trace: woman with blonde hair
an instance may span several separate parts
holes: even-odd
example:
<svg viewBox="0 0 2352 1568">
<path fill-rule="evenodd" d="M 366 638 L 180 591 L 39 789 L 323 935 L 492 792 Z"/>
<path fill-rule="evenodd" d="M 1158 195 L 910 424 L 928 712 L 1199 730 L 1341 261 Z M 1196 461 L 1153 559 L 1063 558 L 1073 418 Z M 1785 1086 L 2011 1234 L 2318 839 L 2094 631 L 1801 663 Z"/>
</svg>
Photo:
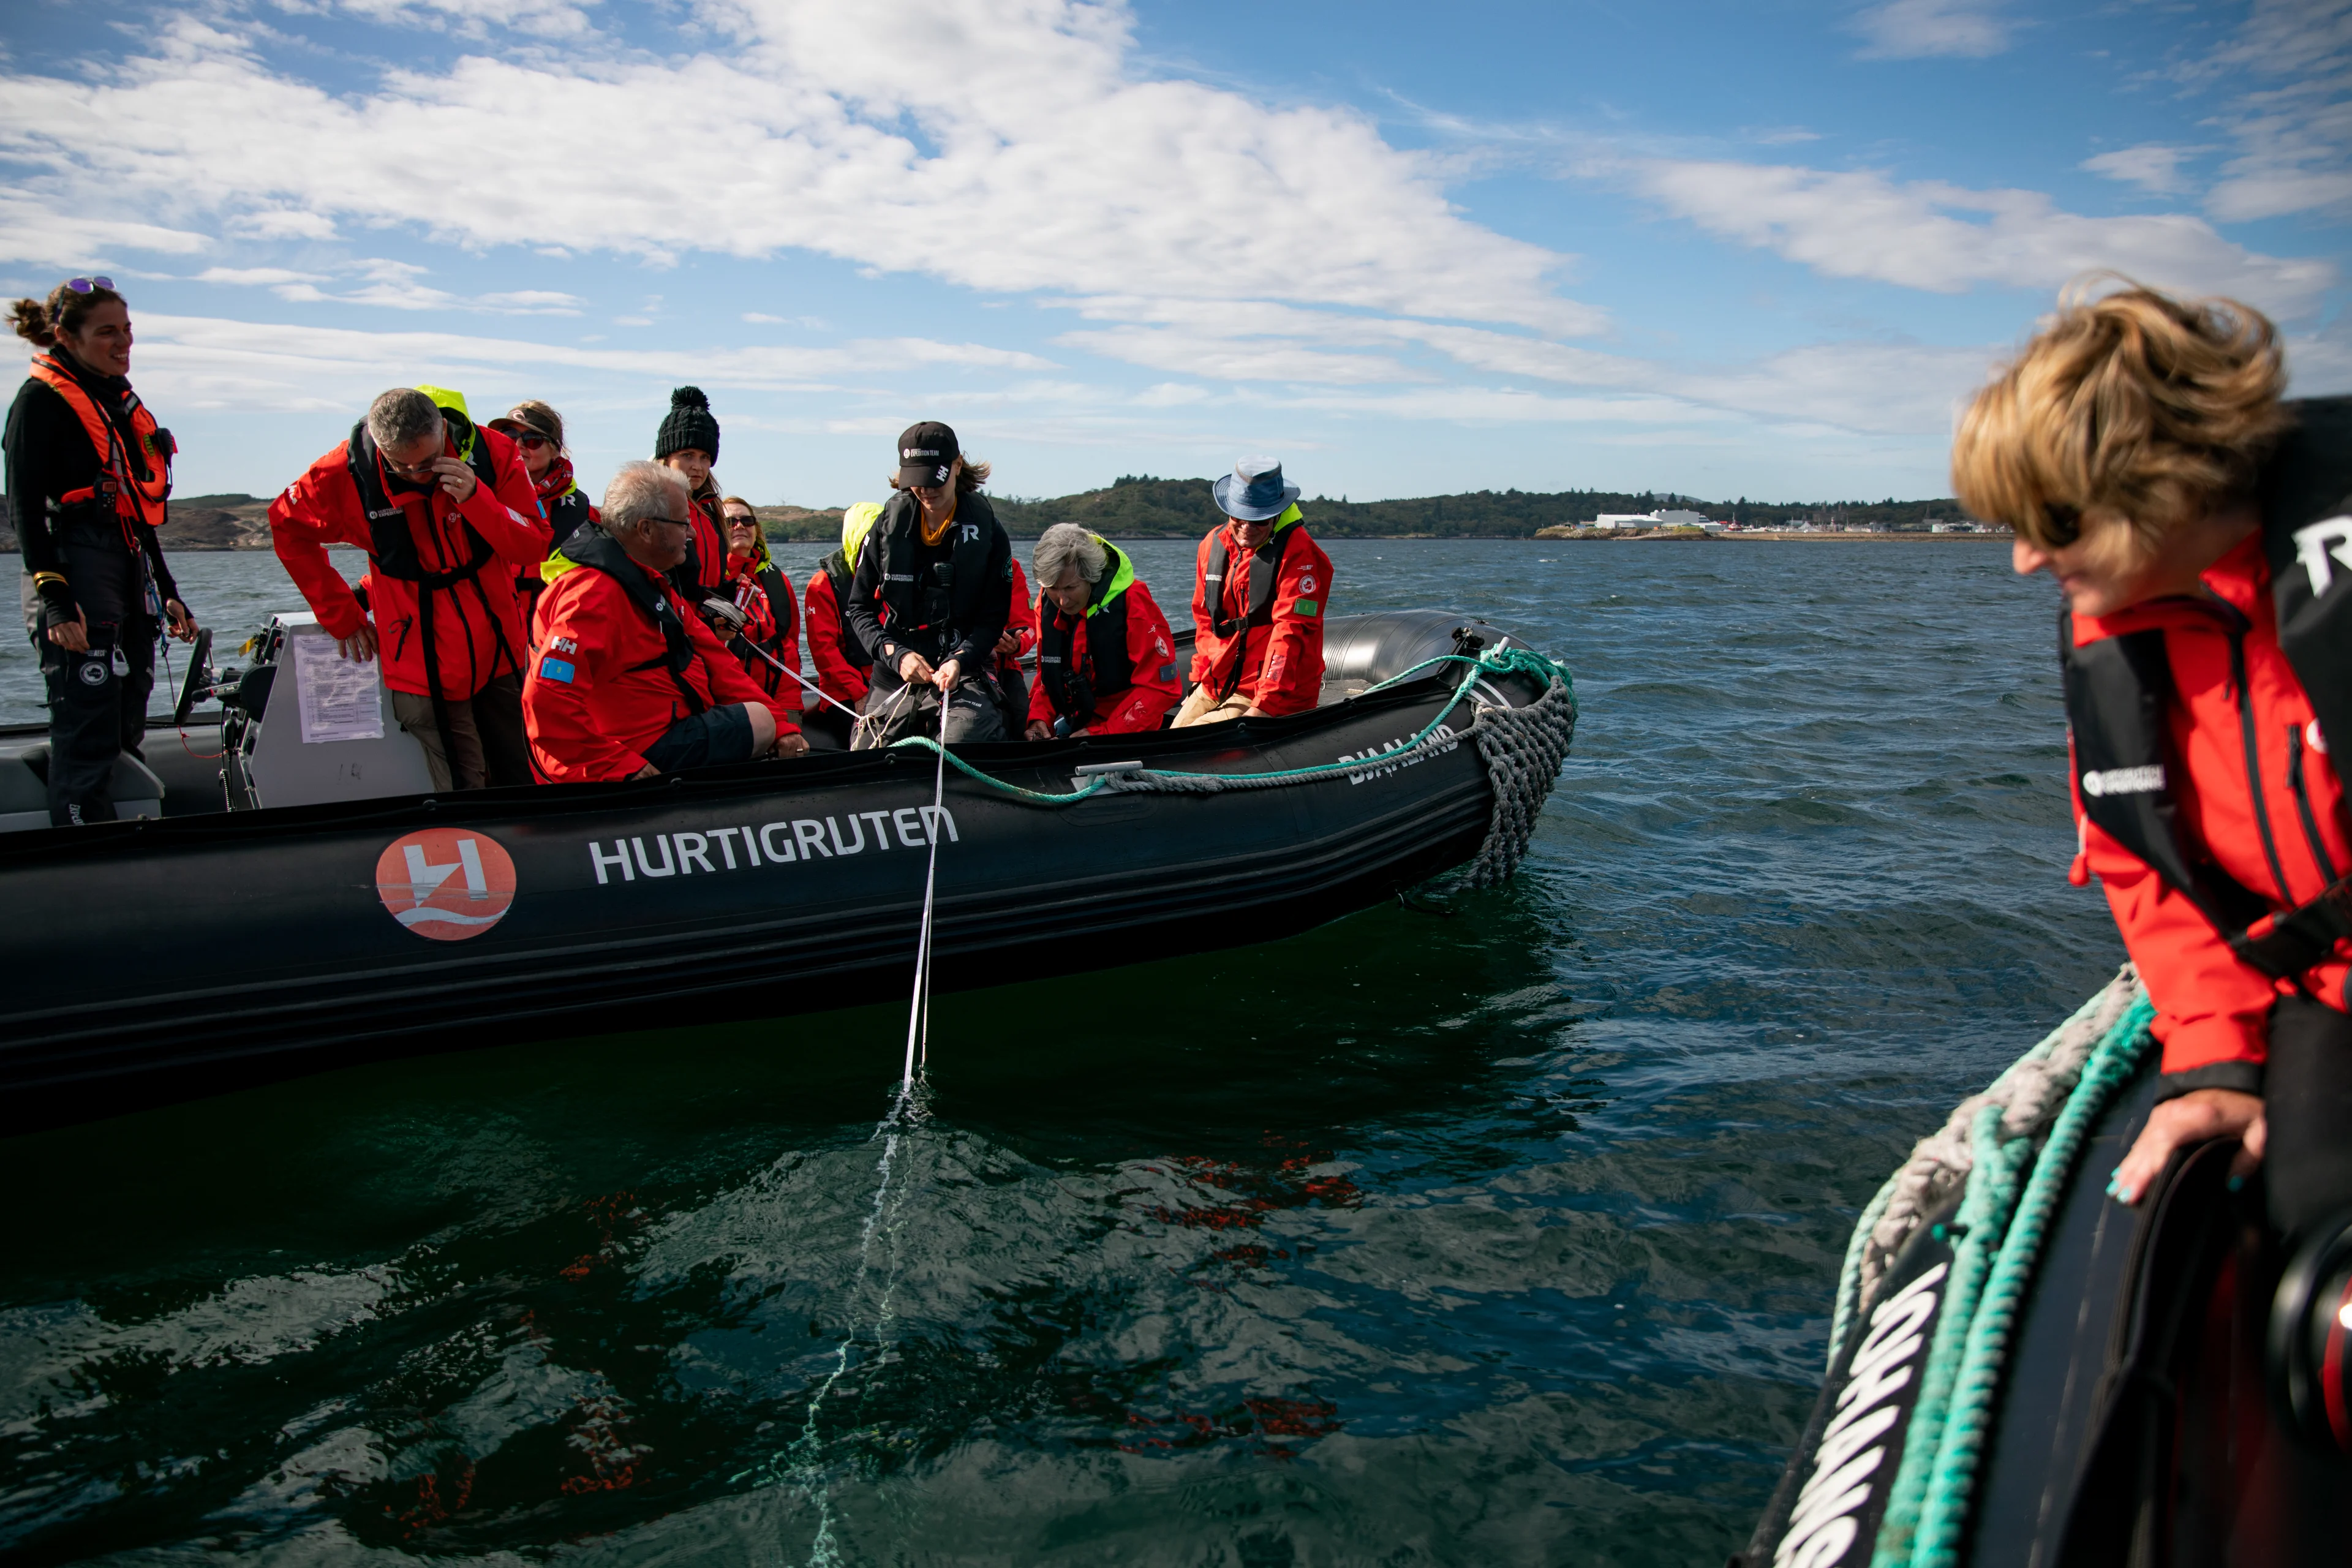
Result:
<svg viewBox="0 0 2352 1568">
<path fill-rule="evenodd" d="M 70 279 L 42 300 L 17 300 L 10 311 L 16 333 L 40 350 L 6 416 L 4 444 L 6 496 L 23 557 L 25 621 L 40 656 L 50 714 L 47 789 L 53 825 L 113 820 L 110 781 L 119 754 L 141 757 L 160 625 L 183 641 L 193 641 L 200 628 L 180 598 L 155 531 L 166 520 L 173 443 L 132 390 L 127 377 L 133 336 L 126 302 L 107 277 Z"/>
<path fill-rule="evenodd" d="M 2287 374 L 2273 324 L 2233 300 L 2189 301 L 2128 283 L 2095 298 L 2080 287 L 1964 413 L 1952 454 L 1957 495 L 1978 516 L 2012 526 L 2017 572 L 2049 572 L 2062 587 L 2061 643 L 2080 847 L 2071 879 L 2097 876 L 2158 1013 L 2162 1073 L 2158 1103 L 2108 1189 L 2126 1205 L 2146 1197 L 2177 1150 L 2210 1138 L 2241 1138 L 2235 1180 L 2265 1162 L 2268 1209 L 2283 1236 L 2298 1238 L 2352 1204 L 2352 1026 L 2346 992 L 2352 926 L 2352 829 L 2336 757 L 2352 749 L 2352 398 L 2283 401 Z"/>
</svg>

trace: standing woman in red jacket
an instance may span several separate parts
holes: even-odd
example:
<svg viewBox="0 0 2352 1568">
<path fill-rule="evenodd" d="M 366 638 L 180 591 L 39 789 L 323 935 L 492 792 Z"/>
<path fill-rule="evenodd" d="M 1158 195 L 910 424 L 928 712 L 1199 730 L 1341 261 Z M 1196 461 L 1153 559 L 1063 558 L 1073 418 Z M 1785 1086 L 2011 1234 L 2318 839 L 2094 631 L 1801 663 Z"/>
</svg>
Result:
<svg viewBox="0 0 2352 1568">
<path fill-rule="evenodd" d="M 2352 938 L 2352 831 L 2336 756 L 2352 755 L 2352 399 L 2281 400 L 2287 375 L 2273 324 L 2234 301 L 2182 301 L 2129 286 L 2098 300 L 2072 299 L 1965 414 L 1953 449 L 1957 494 L 1977 515 L 2012 525 L 2018 572 L 2050 571 L 2064 595 L 2060 626 L 2080 848 L 2073 879 L 2097 875 L 2158 1015 L 2160 1100 L 2109 1188 L 2126 1205 L 2147 1194 L 2177 1148 L 2214 1138 L 2242 1138 L 2239 1178 L 2266 1161 L 2270 1215 L 2291 1240 L 2352 1206 L 2352 1023 L 2345 995 Z"/>
<path fill-rule="evenodd" d="M 10 312 L 17 333 L 42 350 L 8 412 L 4 438 L 6 496 L 23 557 L 25 621 L 40 656 L 50 714 L 49 805 L 53 825 L 114 819 L 108 784 L 119 753 L 141 757 L 160 620 L 183 642 L 194 639 L 198 626 L 180 599 L 155 531 L 165 520 L 173 443 L 131 390 L 127 376 L 133 337 L 126 303 L 106 278 L 76 278 L 54 289 L 46 302 L 19 299 Z"/>
</svg>

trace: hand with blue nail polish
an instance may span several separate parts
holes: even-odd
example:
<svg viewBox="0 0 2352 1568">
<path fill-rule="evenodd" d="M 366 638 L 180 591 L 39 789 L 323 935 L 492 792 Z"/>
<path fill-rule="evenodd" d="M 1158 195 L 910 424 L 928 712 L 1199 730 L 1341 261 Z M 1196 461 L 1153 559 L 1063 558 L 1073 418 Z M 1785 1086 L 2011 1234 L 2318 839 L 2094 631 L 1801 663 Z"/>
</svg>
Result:
<svg viewBox="0 0 2352 1568">
<path fill-rule="evenodd" d="M 2107 1192 L 2125 1206 L 2134 1205 L 2159 1176 L 2175 1151 L 2218 1138 L 2239 1138 L 2242 1146 L 2231 1165 L 2233 1183 L 2240 1184 L 2259 1166 L 2263 1152 L 2266 1130 L 2261 1097 L 2235 1090 L 2204 1088 L 2163 1102 L 2151 1111 L 2147 1124 L 2109 1181 Z"/>
</svg>

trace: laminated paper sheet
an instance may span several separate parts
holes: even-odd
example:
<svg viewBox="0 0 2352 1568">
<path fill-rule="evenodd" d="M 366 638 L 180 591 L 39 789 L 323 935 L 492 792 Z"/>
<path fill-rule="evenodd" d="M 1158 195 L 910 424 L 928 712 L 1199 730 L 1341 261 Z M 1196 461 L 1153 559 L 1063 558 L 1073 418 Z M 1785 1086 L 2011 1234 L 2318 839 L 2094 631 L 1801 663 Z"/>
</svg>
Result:
<svg viewBox="0 0 2352 1568">
<path fill-rule="evenodd" d="M 298 635 L 289 637 L 304 744 L 383 738 L 385 733 L 377 664 L 342 659 L 333 637 L 321 635 Z"/>
</svg>

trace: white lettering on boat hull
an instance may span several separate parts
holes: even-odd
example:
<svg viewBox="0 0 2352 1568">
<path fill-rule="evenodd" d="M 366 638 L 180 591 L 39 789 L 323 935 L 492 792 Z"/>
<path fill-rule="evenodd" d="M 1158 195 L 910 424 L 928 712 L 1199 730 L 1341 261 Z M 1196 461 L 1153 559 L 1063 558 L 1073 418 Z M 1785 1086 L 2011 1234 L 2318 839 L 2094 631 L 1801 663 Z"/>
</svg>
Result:
<svg viewBox="0 0 2352 1568">
<path fill-rule="evenodd" d="M 856 855 L 866 849 L 925 848 L 939 836 L 950 844 L 961 841 L 956 825 L 948 808 L 927 806 L 859 812 L 822 818 L 781 819 L 756 826 L 728 826 L 616 838 L 609 847 L 592 840 L 587 847 L 597 886 L 677 876 L 711 875 Z"/>
</svg>

